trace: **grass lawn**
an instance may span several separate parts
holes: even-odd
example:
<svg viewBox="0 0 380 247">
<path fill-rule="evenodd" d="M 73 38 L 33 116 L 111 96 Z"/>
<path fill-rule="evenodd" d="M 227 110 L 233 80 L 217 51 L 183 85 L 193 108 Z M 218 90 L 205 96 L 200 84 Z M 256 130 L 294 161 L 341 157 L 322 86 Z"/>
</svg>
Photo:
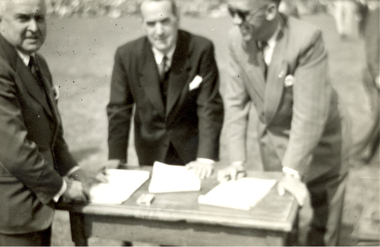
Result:
<svg viewBox="0 0 380 247">
<path fill-rule="evenodd" d="M 47 59 L 56 84 L 60 87 L 60 98 L 59 105 L 63 120 L 66 138 L 73 153 L 83 168 L 92 171 L 96 170 L 107 161 L 107 121 L 105 109 L 109 96 L 110 75 L 112 70 L 114 52 L 118 46 L 143 34 L 138 17 L 127 17 L 115 20 L 105 17 L 98 18 L 52 18 L 48 20 L 49 29 L 48 38 L 41 52 Z M 304 16 L 303 19 L 318 26 L 324 31 L 324 37 L 329 54 L 330 71 L 332 82 L 347 109 L 352 125 L 353 140 L 369 117 L 369 109 L 367 105 L 367 101 L 361 81 L 361 70 L 364 64 L 363 42 L 358 39 L 343 42 L 338 37 L 332 17 L 326 15 Z M 352 244 L 350 234 L 364 205 L 373 205 L 379 207 L 379 165 L 378 160 L 369 166 L 351 167 L 347 189 L 343 221 L 344 225 L 342 239 L 342 244 L 347 245 Z M 231 25 L 231 20 L 227 17 L 217 18 L 197 18 L 183 17 L 181 23 L 183 28 L 192 32 L 206 36 L 213 41 L 216 47 L 216 55 L 221 77 L 221 92 L 224 93 L 224 83 L 228 64 L 226 50 L 227 31 Z M 52 244 L 56 246 L 72 246 L 68 216 L 68 212 L 57 212 L 53 227 L 53 235 Z M 260 162 L 257 149 L 255 129 L 255 119 L 256 113 L 252 109 L 248 145 L 250 149 L 248 166 L 252 169 L 260 169 Z M 118 241 L 90 238 L 90 245 L 121 245 Z M 228 163 L 224 133 L 221 142 L 221 159 L 220 166 Z M 133 140 L 130 140 L 129 163 L 137 165 L 137 160 L 133 147 Z"/>
</svg>

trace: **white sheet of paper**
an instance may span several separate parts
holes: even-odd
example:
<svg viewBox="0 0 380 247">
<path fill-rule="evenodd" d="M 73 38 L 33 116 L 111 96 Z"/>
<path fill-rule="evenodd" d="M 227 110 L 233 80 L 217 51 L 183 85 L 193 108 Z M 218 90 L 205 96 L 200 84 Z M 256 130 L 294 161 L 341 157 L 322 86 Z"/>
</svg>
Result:
<svg viewBox="0 0 380 247">
<path fill-rule="evenodd" d="M 90 190 L 90 200 L 92 203 L 109 204 L 120 204 L 127 200 L 143 183 L 149 179 L 150 173 L 149 171 L 128 170 L 116 169 L 108 169 L 106 177 L 107 177 L 108 181 L 107 183 L 102 183 L 94 185 Z"/>
<path fill-rule="evenodd" d="M 275 184 L 277 180 L 272 180 L 252 178 L 244 178 L 234 181 L 230 181 L 220 184 L 215 187 L 205 195 L 201 195 L 197 198 L 199 203 L 204 204 L 225 207 L 245 210 L 249 210 L 251 208 L 260 200 L 264 197 Z"/>
<path fill-rule="evenodd" d="M 152 175 L 151 181 L 149 187 L 149 193 L 165 193 L 169 192 L 192 191 L 199 191 L 201 188 L 201 180 L 194 175 L 192 171 L 188 171 L 186 167 L 182 166 L 173 165 L 169 165 L 159 162 L 155 162 L 153 166 Z"/>
</svg>

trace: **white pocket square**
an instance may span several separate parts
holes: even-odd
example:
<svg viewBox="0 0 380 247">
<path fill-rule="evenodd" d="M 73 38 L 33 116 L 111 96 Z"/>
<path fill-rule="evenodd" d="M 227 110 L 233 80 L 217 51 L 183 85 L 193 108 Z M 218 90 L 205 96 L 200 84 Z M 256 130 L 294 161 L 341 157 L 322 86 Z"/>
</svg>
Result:
<svg viewBox="0 0 380 247">
<path fill-rule="evenodd" d="M 190 81 L 189 87 L 189 91 L 191 91 L 199 87 L 203 80 L 203 78 L 201 76 L 197 75 L 196 75 L 192 81 L 191 83 Z"/>
<path fill-rule="evenodd" d="M 56 85 L 55 84 L 52 88 L 53 94 L 54 99 L 57 100 L 58 100 L 59 96 L 59 87 Z"/>
<path fill-rule="evenodd" d="M 295 79 L 293 76 L 294 75 L 287 75 L 285 78 L 284 83 L 285 87 L 289 87 L 294 85 Z"/>
</svg>

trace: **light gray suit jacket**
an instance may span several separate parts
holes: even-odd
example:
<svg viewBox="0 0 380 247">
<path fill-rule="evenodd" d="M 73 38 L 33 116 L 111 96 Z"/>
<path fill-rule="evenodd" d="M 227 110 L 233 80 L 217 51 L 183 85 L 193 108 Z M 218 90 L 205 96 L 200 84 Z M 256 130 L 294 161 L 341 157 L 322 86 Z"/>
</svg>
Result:
<svg viewBox="0 0 380 247">
<path fill-rule="evenodd" d="M 230 60 L 229 73 L 230 77 L 227 83 L 225 99 L 226 111 L 226 125 L 228 142 L 231 161 L 246 161 L 246 134 L 249 109 L 253 103 L 259 116 L 258 127 L 259 146 L 265 170 L 280 170 L 284 166 L 294 169 L 305 175 L 307 180 L 311 180 L 325 174 L 333 175 L 339 173 L 342 162 L 341 158 L 342 146 L 341 120 L 339 112 L 337 95 L 329 80 L 327 54 L 323 43 L 321 31 L 310 25 L 294 18 L 281 15 L 281 29 L 278 35 L 271 62 L 265 79 L 258 61 L 258 50 L 255 39 L 244 43 L 239 30 L 235 27 L 230 32 L 229 42 Z M 293 85 L 285 86 L 286 79 L 293 81 Z"/>
</svg>

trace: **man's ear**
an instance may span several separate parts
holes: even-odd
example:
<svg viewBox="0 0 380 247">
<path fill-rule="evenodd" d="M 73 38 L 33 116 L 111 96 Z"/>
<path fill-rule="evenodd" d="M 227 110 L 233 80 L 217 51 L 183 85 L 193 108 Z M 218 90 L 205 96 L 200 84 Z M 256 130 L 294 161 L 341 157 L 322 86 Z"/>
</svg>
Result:
<svg viewBox="0 0 380 247">
<path fill-rule="evenodd" d="M 276 15 L 277 15 L 278 9 L 275 3 L 271 3 L 267 6 L 266 13 L 266 19 L 267 21 L 271 21 L 275 19 Z"/>
</svg>

